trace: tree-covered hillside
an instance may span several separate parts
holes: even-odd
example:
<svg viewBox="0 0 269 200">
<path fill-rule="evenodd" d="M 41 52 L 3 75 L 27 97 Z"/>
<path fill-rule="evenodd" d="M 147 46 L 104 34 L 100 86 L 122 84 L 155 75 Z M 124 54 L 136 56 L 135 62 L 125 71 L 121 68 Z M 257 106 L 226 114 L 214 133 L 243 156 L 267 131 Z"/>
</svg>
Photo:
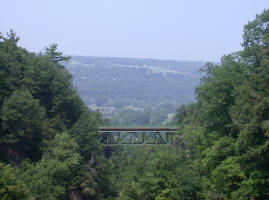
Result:
<svg viewBox="0 0 269 200">
<path fill-rule="evenodd" d="M 269 137 L 268 133 L 269 129 L 269 37 L 269 10 L 265 10 L 261 15 L 257 15 L 256 19 L 245 25 L 243 35 L 242 51 L 223 56 L 221 65 L 208 64 L 206 69 L 204 70 L 205 74 L 196 90 L 197 103 L 184 107 L 179 108 L 178 116 L 178 120 L 181 121 L 179 134 L 184 136 L 189 152 L 190 157 L 198 164 L 201 178 L 201 191 L 196 195 L 200 198 L 211 199 L 253 199 L 258 200 L 269 199 Z"/>
<path fill-rule="evenodd" d="M 57 45 L 53 44 L 40 54 L 31 53 L 17 45 L 19 39 L 12 29 L 6 36 L 0 35 L 0 200 L 38 199 L 42 200 L 65 199 L 104 199 L 114 195 L 113 190 L 113 185 L 110 181 L 110 171 L 111 165 L 108 160 L 103 157 L 102 149 L 97 140 L 98 129 L 96 124 L 102 123 L 101 114 L 88 111 L 71 83 L 71 76 L 59 62 L 70 59 L 61 55 L 63 54 L 57 51 Z"/>
<path fill-rule="evenodd" d="M 73 56 L 70 62 L 65 64 L 66 68 L 74 76 L 74 83 L 83 99 L 86 104 L 96 104 L 100 106 L 112 106 L 119 108 L 130 105 L 144 108 L 152 104 L 169 103 L 175 104 L 182 103 L 189 103 L 194 102 L 194 89 L 198 84 L 202 73 L 198 70 L 205 65 L 205 62 L 160 60 L 148 59 L 116 58 L 100 57 L 87 57 Z"/>
<path fill-rule="evenodd" d="M 197 102 L 189 105 L 183 105 L 178 108 L 177 113 L 178 132 L 175 136 L 174 146 L 152 147 L 119 147 L 113 155 L 112 159 L 116 166 L 113 178 L 118 183 L 116 188 L 120 194 L 118 199 L 171 200 L 201 199 L 212 200 L 269 200 L 269 64 L 269 10 L 265 10 L 261 15 L 257 15 L 256 19 L 245 25 L 243 36 L 243 51 L 232 53 L 223 57 L 220 65 L 208 64 L 204 71 L 204 75 L 195 91 Z"/>
<path fill-rule="evenodd" d="M 199 71 L 205 64 L 205 62 L 193 61 L 182 61 L 164 60 L 146 59 L 124 58 L 94 57 L 73 56 L 70 62 L 63 63 L 68 71 L 72 74 L 74 78 L 73 82 L 86 105 L 92 110 L 99 110 L 105 118 L 110 119 L 110 123 L 117 125 L 157 125 L 170 121 L 168 115 L 174 114 L 178 104 L 185 103 L 191 103 L 195 101 L 194 93 L 194 89 L 198 84 L 203 72 Z"/>
<path fill-rule="evenodd" d="M 40 54 L 35 54 L 17 46 L 18 38 L 12 30 L 5 36 L 0 35 L 0 199 L 6 200 L 29 199 L 51 200 L 55 199 L 70 200 L 96 199 L 123 200 L 269 200 L 269 10 L 266 10 L 244 26 L 242 50 L 223 56 L 220 64 L 209 63 L 203 70 L 203 76 L 195 90 L 196 103 L 178 106 L 176 117 L 178 128 L 172 145 L 159 145 L 102 146 L 97 142 L 98 130 L 97 124 L 104 123 L 100 113 L 88 110 L 71 84 L 71 76 L 60 63 L 69 59 L 57 51 L 57 45 L 53 44 Z M 126 113 L 127 122 L 133 120 Z"/>
</svg>

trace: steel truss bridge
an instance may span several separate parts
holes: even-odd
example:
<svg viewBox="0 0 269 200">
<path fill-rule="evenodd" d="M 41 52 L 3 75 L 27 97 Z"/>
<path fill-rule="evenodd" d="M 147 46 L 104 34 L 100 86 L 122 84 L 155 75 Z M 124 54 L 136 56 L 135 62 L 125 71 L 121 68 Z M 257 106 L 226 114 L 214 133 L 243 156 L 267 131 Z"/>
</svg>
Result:
<svg viewBox="0 0 269 200">
<path fill-rule="evenodd" d="M 105 127 L 99 127 L 99 139 L 102 144 L 107 145 L 141 145 L 159 145 L 163 144 L 167 145 L 172 144 L 173 139 L 172 138 L 177 129 L 176 128 L 166 127 L 112 127 L 109 126 Z"/>
</svg>

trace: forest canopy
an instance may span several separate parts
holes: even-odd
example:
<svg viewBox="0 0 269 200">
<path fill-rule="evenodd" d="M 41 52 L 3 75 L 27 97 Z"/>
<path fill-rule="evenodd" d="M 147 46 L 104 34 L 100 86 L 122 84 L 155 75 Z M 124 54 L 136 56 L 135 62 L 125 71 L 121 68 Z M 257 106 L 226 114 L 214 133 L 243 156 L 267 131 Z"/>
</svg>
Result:
<svg viewBox="0 0 269 200">
<path fill-rule="evenodd" d="M 117 167 L 114 178 L 118 183 L 119 199 L 143 199 L 150 200 L 181 199 L 234 200 L 243 199 L 262 200 L 269 199 L 269 86 L 269 10 L 265 10 L 262 14 L 256 16 L 254 20 L 245 25 L 243 36 L 243 50 L 223 56 L 220 64 L 209 63 L 202 69 L 204 75 L 195 91 L 197 102 L 189 105 L 181 105 L 177 110 L 176 118 L 178 126 L 178 131 L 174 138 L 174 145 L 170 147 L 150 147 L 144 148 L 124 147 L 111 156 Z"/>
<path fill-rule="evenodd" d="M 97 124 L 103 123 L 102 117 L 99 113 L 88 111 L 71 83 L 72 77 L 59 62 L 63 60 L 68 61 L 69 57 L 63 56 L 61 52 L 57 52 L 57 45 L 53 44 L 46 48 L 44 52 L 38 54 L 32 53 L 17 45 L 19 38 L 12 29 L 6 36 L 0 35 L 0 199 L 64 199 L 73 197 L 82 198 L 103 199 L 114 195 L 109 177 L 110 168 L 109 161 L 104 158 L 101 147 L 97 140 L 98 129 Z"/>
<path fill-rule="evenodd" d="M 17 45 L 19 39 L 12 29 L 6 36 L 0 35 L 0 199 L 7 199 L 110 199 L 130 200 L 134 199 L 149 200 L 203 199 L 208 200 L 242 200 L 249 199 L 262 200 L 269 199 L 269 56 L 269 10 L 266 10 L 244 26 L 242 50 L 223 56 L 220 64 L 209 63 L 203 69 L 204 75 L 195 91 L 197 102 L 192 104 L 179 106 L 176 117 L 178 130 L 174 137 L 173 145 L 157 146 L 104 147 L 97 141 L 98 125 L 105 122 L 100 113 L 89 111 L 85 106 L 71 83 L 72 77 L 59 62 L 69 60 L 61 52 L 57 52 L 57 44 L 52 44 L 39 54 L 31 53 Z"/>
</svg>

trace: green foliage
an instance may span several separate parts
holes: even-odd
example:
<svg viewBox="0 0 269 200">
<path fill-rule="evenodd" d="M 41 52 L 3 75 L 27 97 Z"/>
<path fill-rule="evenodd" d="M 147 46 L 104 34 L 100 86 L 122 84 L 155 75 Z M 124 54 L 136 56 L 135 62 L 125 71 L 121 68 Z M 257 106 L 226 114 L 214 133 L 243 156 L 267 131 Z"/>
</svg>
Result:
<svg viewBox="0 0 269 200">
<path fill-rule="evenodd" d="M 119 111 L 114 112 L 110 119 L 110 123 L 114 125 L 134 126 L 145 126 L 150 125 L 159 126 L 163 125 L 163 123 L 167 118 L 169 113 L 173 113 L 174 111 L 174 106 L 171 104 L 164 104 L 154 107 L 155 108 L 149 107 L 144 108 L 146 109 L 141 110 L 137 110 L 129 108 L 127 109 L 119 109 Z"/>
<path fill-rule="evenodd" d="M 252 199 L 261 200 L 269 198 L 268 182 L 269 178 L 268 164 L 269 154 L 268 122 L 269 118 L 269 67 L 269 10 L 265 10 L 261 15 L 257 15 L 256 19 L 245 26 L 243 38 L 243 50 L 223 57 L 220 65 L 208 64 L 203 70 L 204 76 L 196 90 L 197 103 L 189 105 L 181 105 L 177 110 L 176 119 L 180 130 L 175 134 L 174 148 L 135 147 L 117 148 L 111 158 L 115 165 L 113 179 L 118 183 L 117 188 L 119 194 L 118 199 L 208 199 L 212 200 L 239 199 Z M 131 121 L 136 122 L 140 112 L 133 113 L 126 111 L 121 113 L 125 123 Z"/>
<path fill-rule="evenodd" d="M 33 96 L 26 90 L 15 90 L 10 97 L 5 100 L 2 109 L 2 124 L 4 132 L 4 136 L 11 140 L 23 140 L 23 142 L 27 142 L 36 143 L 42 138 L 42 133 L 44 136 L 45 126 L 46 121 L 45 109 L 41 107 L 38 100 L 33 98 Z"/>
<path fill-rule="evenodd" d="M 268 75 L 269 53 L 269 10 L 265 10 L 261 15 L 257 15 L 256 19 L 245 26 L 243 38 L 243 50 L 223 57 L 221 65 L 208 64 L 204 71 L 205 75 L 202 79 L 200 85 L 196 88 L 197 104 L 191 106 L 179 108 L 177 118 L 181 122 L 178 136 L 183 137 L 189 150 L 191 157 L 196 163 L 200 163 L 200 175 L 202 178 L 202 189 L 196 193 L 201 199 L 269 199 L 268 183 L 269 177 L 268 165 L 269 151 L 268 129 L 269 111 L 269 80 Z"/>
<path fill-rule="evenodd" d="M 242 83 L 245 70 L 244 68 L 237 59 L 240 59 L 235 55 L 231 55 L 223 57 L 221 66 L 214 65 L 210 64 L 207 65 L 207 69 L 203 71 L 207 74 L 201 79 L 201 83 L 196 89 L 196 93 L 197 99 L 199 103 L 204 109 L 203 116 L 203 120 L 209 131 L 219 129 L 218 131 L 224 134 L 228 134 L 231 129 L 227 125 L 231 123 L 231 118 L 229 114 L 229 108 L 234 102 L 234 98 L 236 95 L 236 88 Z"/>
<path fill-rule="evenodd" d="M 230 157 L 225 160 L 218 166 L 212 171 L 212 175 L 211 179 L 212 187 L 210 194 L 214 193 L 220 196 L 221 198 L 226 199 L 232 199 L 237 191 L 240 187 L 241 182 L 245 179 L 245 175 L 240 166 L 238 162 L 236 157 Z"/>
<path fill-rule="evenodd" d="M 5 165 L 2 163 L 0 163 L 0 199 L 3 200 L 16 200 L 21 199 L 19 200 L 24 200 L 35 199 L 30 197 L 29 192 L 25 184 L 17 178 L 13 168 L 9 165 Z"/>
<path fill-rule="evenodd" d="M 97 140 L 97 124 L 103 122 L 100 113 L 88 112 L 82 101 L 72 85 L 71 81 L 72 77 L 59 62 L 68 60 L 70 58 L 62 56 L 62 52 L 57 52 L 57 45 L 54 44 L 47 48 L 45 53 L 35 54 L 17 46 L 18 38 L 12 29 L 5 37 L 1 35 L 0 40 L 0 161 L 12 164 L 16 171 L 9 165 L 0 165 L 0 199 L 57 199 L 78 198 L 103 199 L 113 195 L 113 185 L 110 181 L 109 161 L 102 155 L 101 147 Z"/>
<path fill-rule="evenodd" d="M 74 139 L 70 138 L 70 137 L 66 132 L 61 134 L 57 134 L 53 140 L 49 142 L 49 143 L 44 151 L 42 159 L 36 163 L 25 163 L 19 171 L 19 175 L 20 179 L 24 181 L 27 185 L 30 190 L 31 194 L 38 199 L 64 199 L 65 193 L 67 186 L 76 186 L 76 180 L 78 177 L 80 172 L 79 168 L 81 163 L 81 158 L 78 152 L 78 146 Z"/>
<path fill-rule="evenodd" d="M 64 178 L 64 173 L 68 172 L 67 166 L 56 160 L 43 160 L 43 159 L 36 163 L 31 164 L 29 163 L 23 164 L 21 169 L 19 170 L 18 175 L 21 180 L 23 180 L 28 187 L 32 196 L 38 199 L 63 199 L 65 193 L 65 189 L 64 184 L 58 182 Z"/>
<path fill-rule="evenodd" d="M 54 43 L 52 44 L 48 47 L 45 48 L 45 53 L 54 63 L 58 64 L 58 62 L 63 61 L 69 61 L 71 57 L 70 56 L 66 56 L 68 57 L 62 55 L 62 52 L 57 52 L 57 47 L 58 45 Z"/>
<path fill-rule="evenodd" d="M 80 117 L 76 123 L 73 126 L 70 131 L 72 136 L 75 138 L 79 146 L 79 149 L 81 153 L 86 160 L 89 160 L 91 157 L 91 152 L 99 149 L 99 145 L 97 140 L 98 128 L 96 125 L 102 123 L 102 122 L 97 119 L 94 115 L 86 111 L 80 116 Z"/>
<path fill-rule="evenodd" d="M 244 199 L 263 198 L 267 198 L 269 194 L 268 193 L 268 188 L 269 182 L 268 178 L 265 177 L 269 175 L 263 172 L 257 171 L 253 171 L 249 176 L 249 178 L 242 182 L 241 185 L 240 190 L 235 196 L 235 198 L 240 199 Z"/>
<path fill-rule="evenodd" d="M 269 10 L 266 10 L 245 26 L 243 38 L 243 50 L 223 57 L 220 65 L 209 64 L 203 70 L 204 76 L 196 89 L 197 103 L 179 107 L 176 117 L 179 124 L 179 131 L 175 134 L 174 146 L 145 146 L 105 148 L 106 157 L 112 155 L 110 159 L 105 158 L 100 145 L 97 140 L 97 124 L 105 123 L 99 112 L 88 112 L 71 84 L 71 76 L 58 61 L 69 60 L 56 50 L 58 45 L 52 44 L 44 54 L 35 55 L 17 46 L 18 38 L 13 30 L 5 37 L 0 35 L 0 161 L 10 163 L 17 167 L 0 163 L 0 199 L 71 199 L 71 195 L 76 199 L 143 199 L 147 200 L 182 199 L 208 199 L 212 200 L 245 199 L 265 200 L 269 198 L 269 170 L 268 166 L 269 154 L 269 16 Z M 163 112 L 153 112 L 151 109 L 146 117 L 140 113 L 127 113 L 126 122 L 139 119 L 151 123 L 161 117 Z"/>
<path fill-rule="evenodd" d="M 192 199 L 196 199 L 195 192 L 194 192 L 199 186 L 199 178 L 197 175 L 198 170 L 194 163 L 187 159 L 187 156 L 181 149 L 167 146 L 159 147 L 144 146 L 142 147 L 127 147 L 116 152 L 112 157 L 113 162 L 116 164 L 117 168 L 115 169 L 114 178 L 117 183 L 118 181 L 119 199 Z"/>
<path fill-rule="evenodd" d="M 186 105 L 183 104 L 181 105 L 177 108 L 177 112 L 176 112 L 177 114 L 176 115 L 177 123 L 179 124 L 183 122 L 183 120 L 187 115 L 187 109 Z"/>
<path fill-rule="evenodd" d="M 217 166 L 224 160 L 228 157 L 234 155 L 235 152 L 234 147 L 234 139 L 230 137 L 221 137 L 220 139 L 213 142 L 212 146 L 208 147 L 210 148 L 203 149 L 203 157 L 204 155 L 203 163 L 207 170 L 211 171 L 212 170 Z"/>
<path fill-rule="evenodd" d="M 65 162 L 68 166 L 72 167 L 78 165 L 80 161 L 80 154 L 78 153 L 79 147 L 75 140 L 71 138 L 67 132 L 63 132 L 65 133 L 55 135 L 54 139 L 53 140 L 48 142 L 47 146 L 43 151 L 43 157 L 47 160 L 54 159 L 61 162 L 61 161 Z"/>
</svg>

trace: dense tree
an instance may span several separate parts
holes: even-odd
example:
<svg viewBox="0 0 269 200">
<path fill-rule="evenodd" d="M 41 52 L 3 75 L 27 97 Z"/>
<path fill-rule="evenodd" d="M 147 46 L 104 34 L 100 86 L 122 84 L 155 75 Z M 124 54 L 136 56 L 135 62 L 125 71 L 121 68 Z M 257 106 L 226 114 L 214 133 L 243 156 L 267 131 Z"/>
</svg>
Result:
<svg viewBox="0 0 269 200">
<path fill-rule="evenodd" d="M 61 61 L 69 61 L 71 57 L 69 56 L 63 56 L 62 52 L 57 52 L 57 47 L 59 46 L 55 43 L 52 44 L 48 46 L 50 47 L 46 47 L 45 49 L 45 53 L 53 62 L 57 64 Z"/>
<path fill-rule="evenodd" d="M 33 197 L 32 199 L 26 186 L 23 182 L 18 179 L 15 173 L 13 168 L 9 165 L 5 165 L 2 163 L 0 163 L 0 198 L 3 200 L 15 200 L 22 199 L 20 200 L 34 199 Z"/>
<path fill-rule="evenodd" d="M 159 125 L 159 126 L 163 124 L 167 118 L 168 114 L 172 112 L 169 107 L 168 108 L 165 104 L 157 107 L 147 107 L 143 110 L 139 110 L 131 109 L 132 108 L 126 109 L 128 108 L 121 109 L 113 114 L 110 119 L 110 123 L 116 125 L 126 125 L 130 126 L 139 125 L 151 125 L 155 126 Z"/>
<path fill-rule="evenodd" d="M 17 45 L 19 39 L 15 32 L 11 30 L 6 37 L 0 35 L 0 199 L 57 199 L 80 198 L 103 199 L 113 195 L 113 185 L 110 180 L 110 163 L 102 154 L 101 147 L 97 139 L 97 124 L 103 120 L 99 113 L 89 112 L 72 85 L 72 78 L 59 61 L 66 61 L 70 58 L 63 56 L 61 52 L 57 52 L 57 45 L 53 44 L 43 53 L 37 54 L 31 53 Z M 12 165 L 5 165 L 4 162 Z"/>
<path fill-rule="evenodd" d="M 2 136 L 2 140 L 8 143 L 14 143 L 19 146 L 23 146 L 30 157 L 34 158 L 38 155 L 39 149 L 41 145 L 42 139 L 46 139 L 46 133 L 45 129 L 47 124 L 47 119 L 45 113 L 45 109 L 41 107 L 38 100 L 33 98 L 33 96 L 26 90 L 15 90 L 10 97 L 5 100 L 2 109 L 2 127 L 3 131 Z"/>
<path fill-rule="evenodd" d="M 99 113 L 88 111 L 71 84 L 71 76 L 59 62 L 69 60 L 57 51 L 57 45 L 53 44 L 45 52 L 37 55 L 17 46 L 18 38 L 12 30 L 6 37 L 0 36 L 0 199 L 7 199 L 143 199 L 147 200 L 182 199 L 208 199 L 212 200 L 243 199 L 263 200 L 269 198 L 269 81 L 269 10 L 266 10 L 245 26 L 243 37 L 243 50 L 223 57 L 221 64 L 209 64 L 203 69 L 204 76 L 196 90 L 197 103 L 189 105 L 182 105 L 178 108 L 176 117 L 179 129 L 175 136 L 174 146 L 110 147 L 112 154 L 103 155 L 102 149 L 97 140 L 97 124 L 106 122 Z M 143 115 L 139 112 L 124 111 L 127 123 L 141 120 L 152 123 L 162 116 L 162 111 L 156 112 L 149 109 L 147 115 Z"/>
<path fill-rule="evenodd" d="M 257 15 L 255 20 L 248 23 L 244 28 L 243 43 L 244 50 L 223 57 L 221 65 L 208 64 L 204 71 L 205 75 L 202 79 L 200 84 L 196 89 L 197 100 L 196 109 L 192 109 L 188 108 L 186 114 L 182 115 L 182 108 L 178 110 L 179 122 L 181 122 L 179 134 L 183 135 L 191 156 L 190 158 L 200 164 L 202 180 L 202 189 L 198 193 L 202 199 L 269 199 L 269 173 L 268 169 L 269 147 L 268 129 L 269 109 L 269 83 L 268 79 L 269 59 L 269 25 L 269 10 L 265 10 L 261 15 Z"/>
<path fill-rule="evenodd" d="M 76 188 L 76 179 L 78 178 L 80 170 L 79 169 L 80 164 L 82 164 L 80 156 L 78 150 L 78 146 L 74 139 L 71 139 L 67 133 L 63 133 L 61 134 L 57 134 L 53 140 L 49 142 L 47 146 L 44 150 L 43 156 L 41 160 L 35 163 L 24 162 L 19 172 L 19 178 L 26 183 L 33 197 L 35 197 L 38 199 L 62 199 L 66 196 L 65 191 L 67 190 L 67 186 L 71 187 Z"/>
<path fill-rule="evenodd" d="M 114 179 L 117 183 L 118 181 L 119 199 L 156 199 L 160 200 L 167 199 L 196 199 L 195 191 L 199 186 L 199 178 L 197 168 L 191 167 L 191 161 L 187 159 L 187 154 L 178 147 L 165 146 L 159 147 L 143 146 L 135 147 L 127 147 L 122 149 L 118 149 L 116 153 L 112 157 L 113 162 L 119 167 L 115 169 Z"/>
</svg>

